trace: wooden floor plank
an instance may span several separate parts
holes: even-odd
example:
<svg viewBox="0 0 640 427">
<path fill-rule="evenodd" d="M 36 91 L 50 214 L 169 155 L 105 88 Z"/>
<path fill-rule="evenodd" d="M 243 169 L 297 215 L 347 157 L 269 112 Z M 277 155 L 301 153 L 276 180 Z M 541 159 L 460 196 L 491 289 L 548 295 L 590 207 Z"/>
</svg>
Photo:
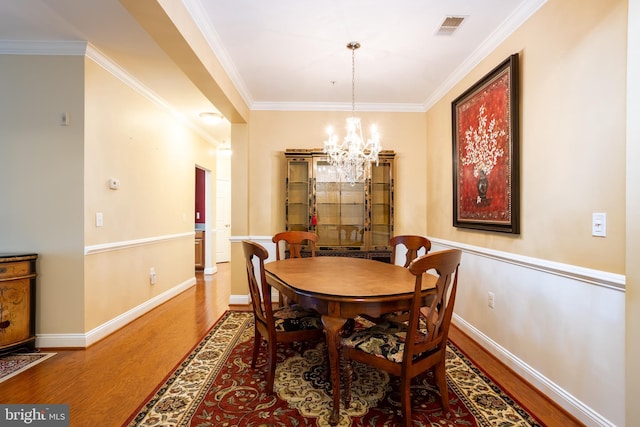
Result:
<svg viewBox="0 0 640 427">
<path fill-rule="evenodd" d="M 125 327 L 86 349 L 77 350 L 59 349 L 41 349 L 45 351 L 57 351 L 57 355 L 0 384 L 0 403 L 60 404 L 70 404 L 71 426 L 120 426 L 154 390 L 198 342 L 229 307 L 230 267 L 224 263 L 217 265 L 218 272 L 210 277 L 197 273 L 197 285 L 137 319 Z M 577 426 L 582 425 L 546 399 L 457 329 L 452 328 L 451 336 L 455 343 L 511 394 L 547 426 Z"/>
</svg>

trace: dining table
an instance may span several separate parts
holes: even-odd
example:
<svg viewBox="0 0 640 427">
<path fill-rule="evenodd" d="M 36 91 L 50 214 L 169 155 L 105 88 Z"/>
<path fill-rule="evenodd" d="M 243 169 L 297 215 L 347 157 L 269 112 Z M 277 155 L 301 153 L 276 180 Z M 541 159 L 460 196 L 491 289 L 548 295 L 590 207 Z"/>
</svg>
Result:
<svg viewBox="0 0 640 427">
<path fill-rule="evenodd" d="M 267 283 L 292 301 L 306 308 L 316 310 L 322 317 L 328 352 L 330 375 L 332 386 L 332 408 L 329 419 L 330 425 L 337 425 L 340 419 L 340 345 L 343 328 L 348 321 L 362 314 L 376 319 L 386 313 L 409 309 L 413 298 L 415 287 L 415 277 L 407 268 L 379 261 L 355 257 L 319 256 L 304 258 L 292 258 L 270 262 L 264 265 Z M 436 276 L 426 274 L 422 284 L 423 297 L 426 301 L 433 296 L 435 290 Z"/>
</svg>

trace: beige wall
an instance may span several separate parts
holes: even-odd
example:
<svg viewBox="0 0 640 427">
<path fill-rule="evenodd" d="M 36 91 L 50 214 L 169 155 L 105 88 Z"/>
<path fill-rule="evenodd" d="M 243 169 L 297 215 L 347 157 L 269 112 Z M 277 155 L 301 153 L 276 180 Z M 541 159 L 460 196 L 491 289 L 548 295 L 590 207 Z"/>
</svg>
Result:
<svg viewBox="0 0 640 427">
<path fill-rule="evenodd" d="M 215 178 L 215 149 L 180 121 L 94 62 L 82 56 L 46 56 L 0 55 L 0 88 L 3 96 L 0 100 L 0 138 L 2 142 L 0 196 L 3 203 L 0 213 L 0 252 L 26 251 L 39 253 L 36 334 L 58 339 L 88 332 L 141 305 L 162 293 L 194 280 L 194 246 L 192 234 L 194 225 L 195 164 L 210 170 Z M 120 190 L 108 190 L 108 178 L 119 178 Z M 95 212 L 103 212 L 104 227 L 95 227 Z M 156 267 L 157 284 L 149 284 L 149 267 Z M 116 250 L 84 252 L 101 245 L 114 246 Z M 61 126 L 62 112 L 68 112 L 71 119 L 69 126 Z M 214 196 L 209 209 L 215 212 Z M 146 245 L 131 244 L 144 240 Z"/>
<path fill-rule="evenodd" d="M 57 329 L 70 333 L 84 332 L 84 295 L 83 272 L 84 267 L 83 206 L 84 201 L 83 176 L 84 171 L 83 154 L 84 111 L 83 104 L 84 61 L 81 57 L 0 55 L 0 185 L 0 252 L 35 252 L 39 254 L 38 262 L 36 333 L 49 332 Z M 61 126 L 62 112 L 69 112 L 70 126 Z"/>
<path fill-rule="evenodd" d="M 113 243 L 149 239 L 153 242 L 145 247 L 126 247 L 114 252 L 91 254 L 87 256 L 85 278 L 86 297 L 85 330 L 90 330 L 162 293 L 194 277 L 194 260 L 193 237 L 189 235 L 165 241 L 162 237 L 192 232 L 194 225 L 194 169 L 196 164 L 212 172 L 215 181 L 215 148 L 167 111 L 151 101 L 91 60 L 86 59 L 85 109 L 86 113 L 85 156 L 85 186 L 84 224 L 85 242 L 88 246 Z M 120 190 L 110 190 L 107 184 L 109 178 L 119 178 Z M 104 227 L 95 227 L 95 212 L 103 212 Z M 156 270 L 157 284 L 150 285 L 149 271 L 152 266 Z M 215 212 L 214 204 L 207 207 Z"/>
<path fill-rule="evenodd" d="M 427 112 L 427 212 L 429 237 L 471 248 L 464 256 L 459 293 L 455 309 L 456 320 L 509 366 L 540 388 L 588 425 L 599 425 L 602 421 L 625 426 L 623 388 L 625 383 L 624 360 L 624 291 L 598 284 L 597 276 L 617 279 L 613 273 L 621 274 L 624 283 L 627 232 L 625 198 L 627 179 L 625 168 L 626 140 L 626 1 L 599 1 L 550 0 L 436 104 Z M 451 101 L 512 53 L 520 54 L 521 235 L 515 236 L 452 228 L 451 151 Z M 593 212 L 607 212 L 607 238 L 591 237 L 591 217 Z M 487 308 L 487 292 L 495 293 L 496 308 Z M 570 271 L 579 271 L 597 280 L 585 280 Z M 533 260 L 534 268 L 528 268 L 523 259 Z"/>
<path fill-rule="evenodd" d="M 250 133 L 250 155 L 249 162 L 250 174 L 249 197 L 251 202 L 250 217 L 250 232 L 254 235 L 272 235 L 285 228 L 285 190 L 286 164 L 283 152 L 288 148 L 322 148 L 327 125 L 332 124 L 338 133 L 343 131 L 344 123 L 348 113 L 340 112 L 299 112 L 253 111 L 249 125 Z M 424 160 L 426 156 L 425 131 L 425 118 L 423 113 L 387 113 L 357 112 L 363 123 L 363 132 L 367 132 L 370 124 L 376 123 L 380 129 L 383 149 L 397 151 L 395 180 L 396 186 L 396 206 L 412 206 L 412 209 L 397 209 L 395 219 L 395 234 L 405 233 L 426 234 L 426 219 L 422 213 L 425 209 L 426 193 L 426 170 L 424 166 Z"/>
<path fill-rule="evenodd" d="M 231 267 L 231 295 L 248 295 L 247 278 L 242 247 L 238 240 L 249 237 L 249 179 L 252 174 L 249 164 L 249 141 L 248 126 L 244 124 L 233 124 L 231 128 L 231 142 L 233 153 L 231 160 L 231 202 L 232 206 L 231 233 L 236 239 L 231 245 L 230 263 Z M 248 301 L 240 301 L 241 304 Z"/>
<path fill-rule="evenodd" d="M 427 114 L 428 144 L 427 170 L 428 194 L 427 205 L 428 235 L 436 237 L 557 262 L 617 273 L 625 272 L 625 140 L 626 0 L 593 0 L 586 3 L 580 0 L 550 0 L 433 107 Z M 513 236 L 452 228 L 451 143 L 451 101 L 512 53 L 520 54 L 521 100 L 520 105 L 521 235 Z M 607 238 L 591 237 L 592 212 L 607 212 Z"/>
</svg>

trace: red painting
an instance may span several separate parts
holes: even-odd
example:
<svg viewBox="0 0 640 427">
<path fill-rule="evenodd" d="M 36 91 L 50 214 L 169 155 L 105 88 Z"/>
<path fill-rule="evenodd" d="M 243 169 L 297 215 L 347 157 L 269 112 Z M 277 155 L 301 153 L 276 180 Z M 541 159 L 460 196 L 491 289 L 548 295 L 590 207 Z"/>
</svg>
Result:
<svg viewBox="0 0 640 427">
<path fill-rule="evenodd" d="M 511 56 L 458 98 L 452 102 L 454 166 L 454 226 L 464 228 L 513 233 L 517 234 L 519 230 L 518 206 L 519 202 L 518 173 L 518 127 L 517 54 Z"/>
</svg>

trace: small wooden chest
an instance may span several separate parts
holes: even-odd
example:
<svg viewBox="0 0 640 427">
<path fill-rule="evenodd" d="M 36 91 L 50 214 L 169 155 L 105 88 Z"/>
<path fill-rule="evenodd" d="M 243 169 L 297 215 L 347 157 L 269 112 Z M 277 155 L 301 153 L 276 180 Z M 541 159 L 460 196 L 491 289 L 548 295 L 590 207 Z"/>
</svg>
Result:
<svg viewBox="0 0 640 427">
<path fill-rule="evenodd" d="M 35 346 L 35 308 L 36 264 L 37 254 L 0 254 L 0 353 L 4 353 L 20 347 L 24 347 L 33 350 Z"/>
</svg>

